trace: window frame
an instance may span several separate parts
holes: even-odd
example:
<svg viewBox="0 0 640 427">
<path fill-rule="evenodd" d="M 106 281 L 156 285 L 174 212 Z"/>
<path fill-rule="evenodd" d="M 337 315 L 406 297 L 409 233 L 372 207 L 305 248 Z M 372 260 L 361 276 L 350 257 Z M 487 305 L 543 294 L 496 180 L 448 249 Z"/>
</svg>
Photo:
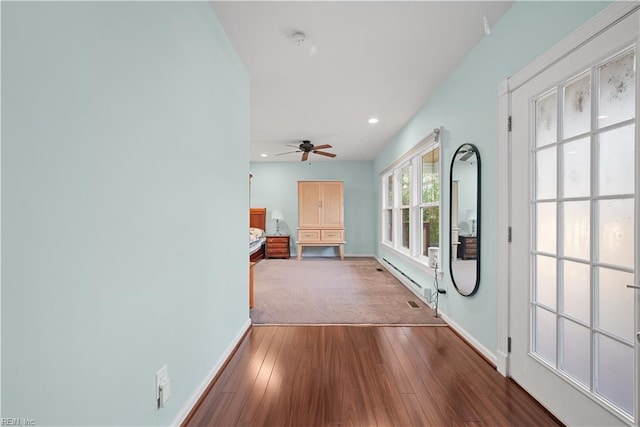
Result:
<svg viewBox="0 0 640 427">
<path fill-rule="evenodd" d="M 393 227 L 394 223 L 393 218 L 393 214 L 394 198 L 396 193 L 393 189 L 393 186 L 396 181 L 393 172 L 382 175 L 382 195 L 383 193 L 382 202 L 381 243 L 391 246 L 393 246 L 395 240 L 393 234 Z M 389 186 L 391 186 L 391 203 L 389 203 Z M 388 229 L 389 221 L 391 221 L 391 231 L 389 234 Z"/>
<path fill-rule="evenodd" d="M 419 233 L 419 247 L 416 248 L 423 259 L 429 256 L 421 249 L 425 247 L 423 228 L 423 219 L 422 210 L 430 208 L 438 208 L 438 248 L 442 248 L 441 233 L 442 206 L 441 185 L 441 179 L 442 175 L 441 170 L 442 160 L 440 146 L 438 145 L 421 152 L 417 158 L 417 162 L 420 168 L 419 173 L 420 182 L 418 184 L 419 188 L 417 188 L 418 193 L 417 214 L 418 221 L 420 222 Z M 437 179 L 438 189 L 438 201 L 431 201 L 425 202 L 423 199 L 424 191 L 423 187 L 424 183 L 423 179 L 424 175 L 424 163 L 423 158 L 427 155 L 434 152 L 435 150 L 439 150 L 438 157 Z"/>
<path fill-rule="evenodd" d="M 438 248 L 443 248 L 442 234 L 443 224 L 443 196 L 442 187 L 443 167 L 441 145 L 437 137 L 440 129 L 436 129 L 421 141 L 386 167 L 380 174 L 380 186 L 382 190 L 381 205 L 381 231 L 379 243 L 384 249 L 391 250 L 405 258 L 429 270 L 428 263 L 428 256 L 422 252 L 423 243 L 422 228 L 422 209 L 428 207 L 437 207 L 439 212 L 438 219 Z M 437 169 L 439 193 L 437 202 L 423 202 L 422 194 L 423 178 L 423 157 L 436 149 L 440 150 Z M 402 178 L 403 168 L 410 166 L 409 190 L 410 198 L 409 205 L 402 205 Z M 402 210 L 409 208 L 409 248 L 403 247 Z M 389 206 L 389 177 L 392 177 L 393 205 Z M 392 227 L 390 240 L 387 231 L 389 214 L 391 215 Z M 443 269 L 440 265 L 439 270 Z"/>
</svg>

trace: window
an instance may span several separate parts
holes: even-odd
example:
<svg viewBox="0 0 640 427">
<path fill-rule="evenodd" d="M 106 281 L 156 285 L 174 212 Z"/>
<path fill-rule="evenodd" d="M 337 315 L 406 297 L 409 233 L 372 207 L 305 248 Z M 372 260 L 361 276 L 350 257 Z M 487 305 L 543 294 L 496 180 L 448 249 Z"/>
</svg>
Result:
<svg viewBox="0 0 640 427">
<path fill-rule="evenodd" d="M 405 165 L 401 170 L 402 198 L 400 207 L 401 211 L 402 225 L 402 247 L 410 250 L 410 211 L 411 199 L 410 194 L 411 176 L 411 169 L 410 165 Z"/>
<path fill-rule="evenodd" d="M 382 195 L 382 243 L 426 265 L 429 247 L 440 247 L 440 146 L 435 140 L 435 134 L 432 134 L 387 168 L 381 177 Z"/>
<path fill-rule="evenodd" d="M 383 192 L 386 196 L 384 204 L 383 219 L 383 241 L 392 245 L 393 241 L 393 235 L 392 231 L 393 227 L 393 220 L 392 209 L 394 204 L 393 199 L 394 192 L 393 191 L 393 174 L 389 174 L 384 181 L 383 179 L 383 184 L 386 184 L 386 188 Z"/>
<path fill-rule="evenodd" d="M 439 247 L 439 239 L 440 235 L 439 230 L 440 207 L 439 156 L 439 147 L 436 148 L 422 155 L 422 184 L 420 210 L 421 226 L 422 224 L 421 243 L 422 255 L 428 256 L 428 247 Z"/>
</svg>

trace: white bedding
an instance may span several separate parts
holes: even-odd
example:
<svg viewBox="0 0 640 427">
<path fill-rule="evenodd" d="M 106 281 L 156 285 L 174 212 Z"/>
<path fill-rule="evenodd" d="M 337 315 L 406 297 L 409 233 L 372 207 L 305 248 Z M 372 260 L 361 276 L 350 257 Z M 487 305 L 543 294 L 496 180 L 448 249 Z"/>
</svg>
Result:
<svg viewBox="0 0 640 427">
<path fill-rule="evenodd" d="M 249 254 L 252 254 L 258 251 L 263 243 L 266 239 L 265 237 L 258 238 L 260 239 L 255 240 L 249 244 Z"/>
<path fill-rule="evenodd" d="M 250 227 L 249 230 L 249 241 L 250 243 L 254 241 L 258 240 L 264 236 L 265 235 L 265 231 L 259 228 Z"/>
<path fill-rule="evenodd" d="M 249 228 L 249 254 L 252 254 L 258 251 L 263 243 L 266 239 L 265 234 L 266 234 L 264 230 L 257 228 Z"/>
</svg>

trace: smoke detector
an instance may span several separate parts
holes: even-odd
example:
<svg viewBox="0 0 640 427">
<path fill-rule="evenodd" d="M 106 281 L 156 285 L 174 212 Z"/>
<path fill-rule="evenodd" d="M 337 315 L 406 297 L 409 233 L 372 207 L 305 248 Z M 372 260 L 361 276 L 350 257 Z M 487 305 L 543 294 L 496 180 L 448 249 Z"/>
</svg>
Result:
<svg viewBox="0 0 640 427">
<path fill-rule="evenodd" d="M 292 34 L 291 34 L 290 38 L 297 46 L 301 46 L 305 41 L 306 36 L 303 32 L 299 31 L 297 31 Z"/>
</svg>

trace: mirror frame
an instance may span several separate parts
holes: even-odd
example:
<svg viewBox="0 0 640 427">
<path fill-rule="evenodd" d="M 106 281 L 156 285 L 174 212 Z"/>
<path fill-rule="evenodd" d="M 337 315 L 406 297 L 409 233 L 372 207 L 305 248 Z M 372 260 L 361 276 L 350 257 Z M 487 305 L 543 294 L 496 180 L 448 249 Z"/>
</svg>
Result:
<svg viewBox="0 0 640 427">
<path fill-rule="evenodd" d="M 474 144 L 466 143 L 459 146 L 454 153 L 450 166 L 449 195 L 449 270 L 452 283 L 455 288 L 460 295 L 468 297 L 474 295 L 478 290 L 480 281 L 481 239 L 481 160 L 478 148 Z M 463 147 L 467 147 L 474 152 L 477 160 L 476 200 L 476 230 L 477 244 L 476 267 L 476 280 L 473 289 L 470 293 L 464 293 L 459 287 L 455 280 L 453 270 L 452 235 L 452 222 L 451 215 L 453 204 L 453 196 L 452 192 L 454 177 L 453 171 L 454 165 L 457 157 Z"/>
</svg>

